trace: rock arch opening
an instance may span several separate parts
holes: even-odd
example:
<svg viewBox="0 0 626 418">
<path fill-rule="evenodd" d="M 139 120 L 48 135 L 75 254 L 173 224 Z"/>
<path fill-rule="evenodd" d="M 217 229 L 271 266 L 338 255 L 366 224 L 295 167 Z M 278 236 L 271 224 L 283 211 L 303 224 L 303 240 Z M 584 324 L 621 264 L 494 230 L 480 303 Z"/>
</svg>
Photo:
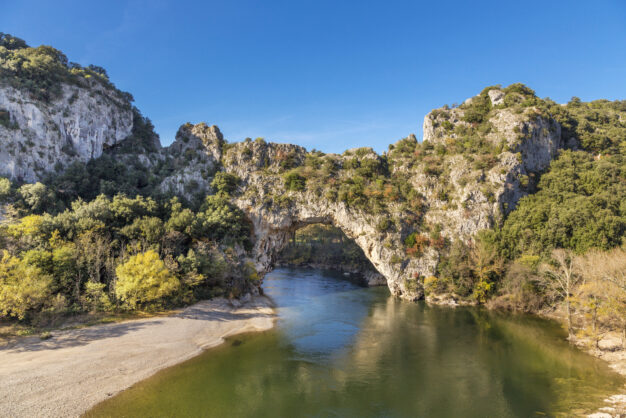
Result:
<svg viewBox="0 0 626 418">
<path fill-rule="evenodd" d="M 362 253 L 380 275 L 384 277 L 385 282 L 392 294 L 406 299 L 415 300 L 422 298 L 423 294 L 419 281 L 420 273 L 433 271 L 436 263 L 430 248 L 426 250 L 424 258 L 409 258 L 405 255 L 402 240 L 402 231 L 394 230 L 382 230 L 376 227 L 384 219 L 388 218 L 387 214 L 370 215 L 348 207 L 340 202 L 331 202 L 307 193 L 303 195 L 291 205 L 284 207 L 269 206 L 261 201 L 244 197 L 233 201 L 246 213 L 252 225 L 253 239 L 252 260 L 260 272 L 267 272 L 273 269 L 280 253 L 288 244 L 295 231 L 312 224 L 330 225 L 341 230 L 344 235 L 361 249 Z"/>
<path fill-rule="evenodd" d="M 326 224 L 317 223 L 306 225 L 294 231 L 283 249 L 278 253 L 274 267 L 305 267 L 340 271 L 353 282 L 366 286 L 377 286 L 386 285 L 386 280 L 376 269 L 364 254 L 362 249 L 352 240 L 343 233 L 339 228 Z"/>
</svg>

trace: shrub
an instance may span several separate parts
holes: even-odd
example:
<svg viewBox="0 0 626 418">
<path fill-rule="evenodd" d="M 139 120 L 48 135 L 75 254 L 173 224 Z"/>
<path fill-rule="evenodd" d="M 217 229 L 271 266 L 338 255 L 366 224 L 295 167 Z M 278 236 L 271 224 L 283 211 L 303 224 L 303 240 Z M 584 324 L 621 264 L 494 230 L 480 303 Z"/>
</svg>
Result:
<svg viewBox="0 0 626 418">
<path fill-rule="evenodd" d="M 434 294 L 436 294 L 439 286 L 439 280 L 437 277 L 433 276 L 429 276 L 424 279 L 423 286 L 425 295 Z"/>
<path fill-rule="evenodd" d="M 0 260 L 0 315 L 16 317 L 19 319 L 24 319 L 28 312 L 41 307 L 44 303 L 50 294 L 52 280 L 49 275 L 42 274 L 41 270 L 34 266 L 28 264 L 16 257 L 11 256 L 5 249 Z"/>
<path fill-rule="evenodd" d="M 6 178 L 0 177 L 0 202 L 3 202 L 7 200 L 11 195 L 11 184 L 10 180 Z"/>
<path fill-rule="evenodd" d="M 284 183 L 286 190 L 291 191 L 301 191 L 305 190 L 306 186 L 306 179 L 295 171 L 291 171 L 284 175 L 283 180 L 284 178 Z"/>
<path fill-rule="evenodd" d="M 167 268 L 156 252 L 152 250 L 147 251 L 130 257 L 125 263 L 118 265 L 116 269 L 117 281 L 115 287 L 115 295 L 129 307 L 134 309 L 141 305 L 159 301 L 177 291 L 180 285 L 179 281 Z"/>
<path fill-rule="evenodd" d="M 106 284 L 102 283 L 98 283 L 90 281 L 85 284 L 84 301 L 84 305 L 86 309 L 93 312 L 98 311 L 106 311 L 111 310 L 113 306 L 109 298 L 104 289 Z"/>
<path fill-rule="evenodd" d="M 387 218 L 383 218 L 382 220 L 377 223 L 376 227 L 377 231 L 382 232 L 388 230 L 391 225 L 391 223 L 389 219 Z"/>
<path fill-rule="evenodd" d="M 407 255 L 419 257 L 423 252 L 425 248 L 429 245 L 430 241 L 428 237 L 415 232 L 406 237 L 404 241 Z"/>
<path fill-rule="evenodd" d="M 515 83 L 510 85 L 503 89 L 504 93 L 507 94 L 512 93 L 516 93 L 520 94 L 524 96 L 534 97 L 536 92 L 525 85 L 521 83 Z"/>
<path fill-rule="evenodd" d="M 483 122 L 491 109 L 491 102 L 489 97 L 486 93 L 474 97 L 469 105 L 464 105 L 464 115 L 462 118 L 463 121 L 474 124 L 479 124 Z"/>
<path fill-rule="evenodd" d="M 224 172 L 218 172 L 211 183 L 211 187 L 219 194 L 223 194 L 228 195 L 235 191 L 240 181 L 239 177 L 230 173 Z"/>
<path fill-rule="evenodd" d="M 20 127 L 16 124 L 18 123 L 11 122 L 10 114 L 7 110 L 1 109 L 0 110 L 0 125 L 3 126 L 8 129 L 17 129 Z"/>
</svg>

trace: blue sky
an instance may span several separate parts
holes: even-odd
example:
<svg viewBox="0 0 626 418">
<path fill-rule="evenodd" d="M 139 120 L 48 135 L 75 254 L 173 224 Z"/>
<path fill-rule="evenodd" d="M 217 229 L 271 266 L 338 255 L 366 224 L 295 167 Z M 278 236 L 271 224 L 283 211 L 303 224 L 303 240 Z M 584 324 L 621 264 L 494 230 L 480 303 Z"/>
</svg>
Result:
<svg viewBox="0 0 626 418">
<path fill-rule="evenodd" d="M 133 94 L 141 111 L 152 119 L 164 145 L 170 143 L 182 122 L 205 122 L 218 125 L 228 140 L 235 141 L 248 137 L 295 143 L 329 152 L 339 152 L 355 146 L 371 146 L 378 151 L 412 132 L 421 137 L 423 116 L 433 108 L 462 101 L 488 85 L 524 82 L 542 96 L 566 103 L 573 94 L 587 100 L 599 98 L 626 99 L 626 1 L 453 1 L 273 1 L 177 1 L 157 0 L 99 1 L 21 1 L 0 0 L 0 30 L 25 39 L 31 45 L 49 44 L 63 50 L 71 61 L 104 66 L 116 86 Z"/>
</svg>

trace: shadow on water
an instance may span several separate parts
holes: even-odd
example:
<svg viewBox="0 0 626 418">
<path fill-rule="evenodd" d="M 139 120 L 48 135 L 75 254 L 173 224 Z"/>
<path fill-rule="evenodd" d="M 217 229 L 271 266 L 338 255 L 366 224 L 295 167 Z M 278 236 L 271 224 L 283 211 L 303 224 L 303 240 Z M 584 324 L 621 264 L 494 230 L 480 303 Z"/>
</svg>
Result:
<svg viewBox="0 0 626 418">
<path fill-rule="evenodd" d="M 162 372 L 96 407 L 87 416 L 118 416 L 312 417 L 325 416 L 370 417 L 492 417 L 569 416 L 587 411 L 623 384 L 623 379 L 610 371 L 605 364 L 574 349 L 565 342 L 562 330 L 553 323 L 528 316 L 499 314 L 476 308 L 431 307 L 423 303 L 402 302 L 391 297 L 386 289 L 366 289 L 320 272 L 280 269 L 267 276 L 265 290 L 276 301 L 279 318 L 275 329 L 263 333 L 238 336 L 194 359 Z"/>
</svg>

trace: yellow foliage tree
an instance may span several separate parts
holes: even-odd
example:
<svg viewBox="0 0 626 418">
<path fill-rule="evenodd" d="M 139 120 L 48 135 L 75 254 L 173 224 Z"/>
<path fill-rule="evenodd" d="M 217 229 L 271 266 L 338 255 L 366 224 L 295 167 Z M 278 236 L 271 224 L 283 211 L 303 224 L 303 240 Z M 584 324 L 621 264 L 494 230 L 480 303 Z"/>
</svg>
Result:
<svg viewBox="0 0 626 418">
<path fill-rule="evenodd" d="M 134 309 L 139 305 L 156 301 L 172 294 L 179 288 L 180 284 L 179 280 L 168 270 L 165 264 L 154 250 L 148 250 L 148 251 L 132 256 L 124 263 L 117 266 L 116 270 L 117 280 L 115 288 L 115 292 L 117 297 L 130 307 Z"/>
<path fill-rule="evenodd" d="M 434 276 L 429 276 L 424 279 L 424 281 L 423 286 L 425 295 L 428 295 L 436 293 L 440 284 L 438 278 Z"/>
<path fill-rule="evenodd" d="M 24 262 L 18 258 L 10 255 L 7 251 L 3 251 L 0 260 L 0 316 L 12 316 L 22 320 L 28 311 L 40 307 L 44 303 L 50 294 L 51 283 L 52 283 L 51 277 L 42 273 L 39 269 Z"/>
<path fill-rule="evenodd" d="M 21 238 L 26 237 L 30 239 L 38 236 L 41 232 L 41 227 L 43 223 L 43 217 L 38 215 L 29 215 L 20 219 L 20 221 L 16 223 L 9 225 L 7 232 L 15 238 Z"/>
<path fill-rule="evenodd" d="M 579 272 L 580 268 L 578 258 L 576 258 L 571 250 L 561 249 L 555 249 L 552 253 L 552 263 L 545 263 L 541 266 L 541 270 L 548 279 L 548 285 L 565 303 L 567 319 L 568 338 L 572 339 L 574 335 L 573 320 L 573 312 L 572 303 L 574 300 L 574 292 L 582 278 Z"/>
<path fill-rule="evenodd" d="M 592 285 L 597 290 L 596 293 L 600 299 L 602 304 L 602 309 L 600 312 L 602 319 L 612 327 L 618 326 L 621 331 L 622 337 L 622 345 L 626 349 L 626 249 L 622 248 L 615 248 L 609 251 L 592 250 L 583 256 L 578 258 L 578 262 L 580 270 L 588 285 Z M 583 291 L 586 286 L 582 286 Z"/>
</svg>

